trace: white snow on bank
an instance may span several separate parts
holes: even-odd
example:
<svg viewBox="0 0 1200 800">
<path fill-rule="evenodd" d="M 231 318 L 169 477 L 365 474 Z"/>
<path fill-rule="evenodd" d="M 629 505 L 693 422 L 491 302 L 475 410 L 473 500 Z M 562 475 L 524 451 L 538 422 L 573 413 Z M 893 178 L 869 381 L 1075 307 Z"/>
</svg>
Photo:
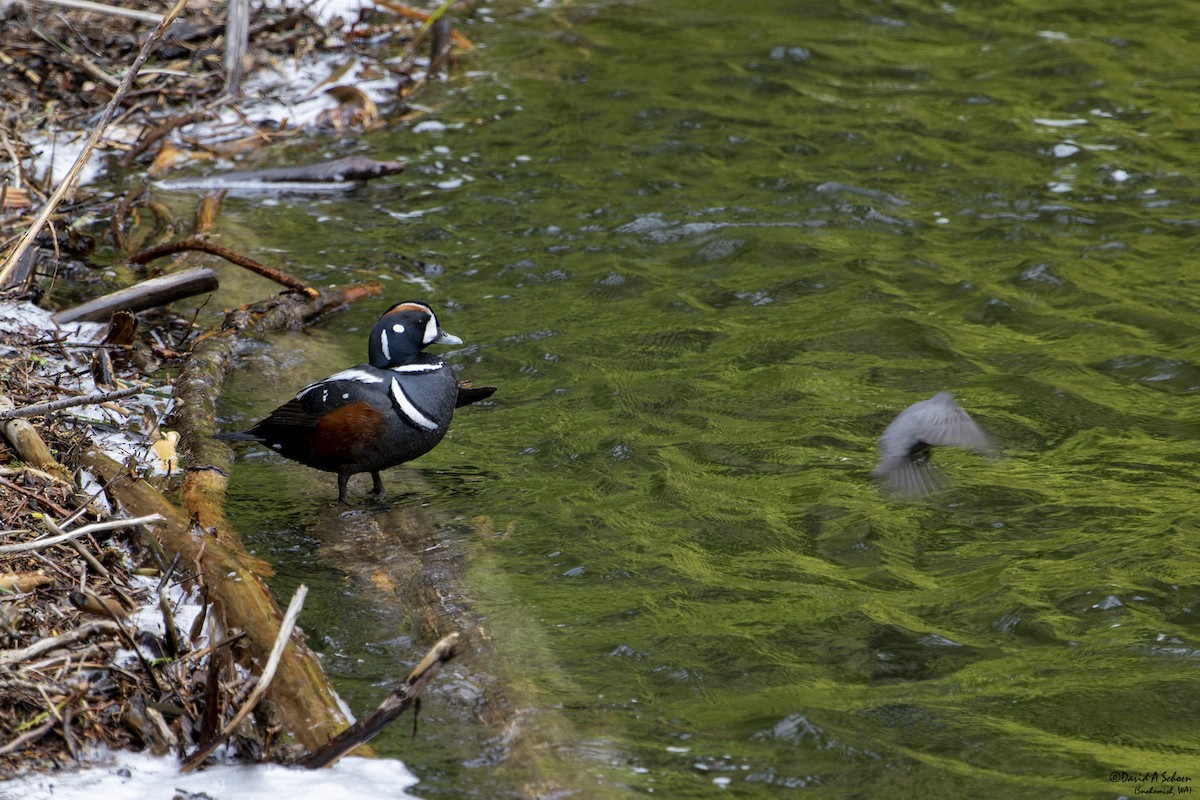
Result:
<svg viewBox="0 0 1200 800">
<path fill-rule="evenodd" d="M 418 781 L 398 760 L 346 757 L 331 768 L 318 770 L 287 768 L 276 765 L 218 766 L 186 774 L 180 773 L 176 759 L 121 752 L 112 764 L 71 773 L 33 775 L 20 779 L 0 782 L 0 800 L 140 800 L 175 797 L 178 789 L 188 793 L 204 792 L 213 800 L 413 800 L 407 790 Z"/>
<path fill-rule="evenodd" d="M 157 437 L 151 435 L 148 423 L 163 424 L 170 412 L 173 402 L 167 387 L 157 393 L 145 392 L 117 400 L 108 407 L 94 405 L 73 407 L 61 411 L 93 423 L 92 440 L 105 454 L 122 463 L 132 455 L 155 475 L 166 474 L 166 465 L 150 449 Z M 41 360 L 35 361 L 35 369 L 52 376 L 69 370 L 71 376 L 62 378 L 62 388 L 84 395 L 102 391 L 96 384 L 87 366 L 96 345 L 107 332 L 108 324 L 79 322 L 56 325 L 50 312 L 27 302 L 15 303 L 0 303 L 0 332 L 11 334 L 20 333 L 35 341 L 49 341 L 56 331 L 63 342 L 63 348 L 70 356 L 69 364 L 58 360 L 59 351 L 38 351 Z M 9 356 L 25 356 L 25 352 L 10 352 Z"/>
<path fill-rule="evenodd" d="M 236 110 L 228 106 L 220 106 L 218 119 L 194 123 L 183 128 L 188 135 L 207 141 L 247 135 L 246 119 L 252 123 L 268 120 L 285 121 L 288 128 L 306 128 L 318 125 L 322 114 L 336 110 L 340 104 L 325 92 L 334 86 L 352 86 L 366 94 L 374 103 L 383 104 L 396 95 L 395 78 L 357 60 L 346 68 L 347 50 L 335 47 L 331 51 L 307 54 L 303 59 L 283 58 L 274 60 L 271 67 L 258 69 L 247 76 Z M 35 157 L 25 167 L 39 178 L 50 175 L 49 185 L 58 185 L 78 156 L 92 131 L 61 130 L 30 130 L 25 137 Z M 96 179 L 105 167 L 104 160 L 111 153 L 105 143 L 131 144 L 143 132 L 140 125 L 118 125 L 105 129 L 99 146 L 80 173 L 78 184 L 85 185 Z M 375 6 L 370 0 L 317 0 L 308 8 L 319 21 L 325 24 L 338 17 L 342 21 L 340 33 L 347 32 L 358 19 L 362 9 Z M 272 3 L 282 8 L 303 6 L 294 0 Z M 424 58 L 417 57 L 417 64 L 424 63 Z M 422 77 L 418 70 L 412 77 Z"/>
</svg>

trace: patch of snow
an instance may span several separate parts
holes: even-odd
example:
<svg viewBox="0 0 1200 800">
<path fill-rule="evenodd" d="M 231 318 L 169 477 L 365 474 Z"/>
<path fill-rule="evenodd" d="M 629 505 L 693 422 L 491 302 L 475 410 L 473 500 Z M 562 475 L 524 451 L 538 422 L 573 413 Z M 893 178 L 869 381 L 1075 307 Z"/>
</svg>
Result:
<svg viewBox="0 0 1200 800">
<path fill-rule="evenodd" d="M 406 790 L 417 783 L 417 779 L 397 760 L 347 757 L 328 769 L 311 770 L 271 765 L 221 765 L 182 775 L 176 759 L 124 752 L 116 755 L 112 764 L 88 768 L 74 773 L 51 773 L 31 775 L 15 780 L 0 782 L 0 800 L 97 800 L 137 800 L 175 797 L 180 791 L 190 795 L 201 792 L 212 798 L 237 798 L 241 800 L 343 800 L 415 800 Z"/>
<path fill-rule="evenodd" d="M 123 463 L 132 455 L 144 467 L 158 475 L 165 474 L 165 463 L 150 450 L 155 440 L 148 428 L 147 419 L 160 426 L 171 411 L 173 400 L 170 396 L 145 392 L 117 400 L 112 404 L 130 413 L 126 415 L 114 409 L 95 405 L 68 408 L 59 413 L 68 413 L 94 424 L 91 437 L 95 445 L 113 459 Z M 0 303 L 0 333 L 19 334 L 36 341 L 46 340 L 56 331 L 72 359 L 70 364 L 64 365 L 55 360 L 39 362 L 35 368 L 47 374 L 59 374 L 65 366 L 70 367 L 70 376 L 62 381 L 63 388 L 85 395 L 103 391 L 96 384 L 87 365 L 95 348 L 77 346 L 95 344 L 102 340 L 108 326 L 101 323 L 78 322 L 59 325 L 52 320 L 50 312 L 28 303 Z"/>
</svg>

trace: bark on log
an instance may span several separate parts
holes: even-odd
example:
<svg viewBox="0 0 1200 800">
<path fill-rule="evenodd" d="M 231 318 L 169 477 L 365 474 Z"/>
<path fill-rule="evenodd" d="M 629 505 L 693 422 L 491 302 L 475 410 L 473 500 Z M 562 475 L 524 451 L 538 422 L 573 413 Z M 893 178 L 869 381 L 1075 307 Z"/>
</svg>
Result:
<svg viewBox="0 0 1200 800">
<path fill-rule="evenodd" d="M 25 419 L 13 418 L 0 421 L 0 430 L 16 451 L 22 460 L 54 476 L 58 479 L 69 482 L 70 476 L 54 456 L 34 426 Z M 10 411 L 15 408 L 11 399 L 5 396 L 0 396 L 0 411 Z"/>
</svg>

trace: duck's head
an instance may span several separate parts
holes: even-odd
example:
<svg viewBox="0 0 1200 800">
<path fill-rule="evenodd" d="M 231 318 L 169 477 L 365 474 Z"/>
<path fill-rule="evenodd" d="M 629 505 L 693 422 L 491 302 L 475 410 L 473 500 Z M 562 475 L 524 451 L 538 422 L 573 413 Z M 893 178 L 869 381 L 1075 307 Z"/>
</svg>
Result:
<svg viewBox="0 0 1200 800">
<path fill-rule="evenodd" d="M 369 340 L 368 359 L 371 365 L 382 369 L 410 362 L 426 347 L 432 344 L 454 345 L 463 343 L 461 339 L 442 330 L 431 307 L 424 303 L 415 301 L 405 301 L 392 306 L 382 314 L 372 330 Z"/>
</svg>

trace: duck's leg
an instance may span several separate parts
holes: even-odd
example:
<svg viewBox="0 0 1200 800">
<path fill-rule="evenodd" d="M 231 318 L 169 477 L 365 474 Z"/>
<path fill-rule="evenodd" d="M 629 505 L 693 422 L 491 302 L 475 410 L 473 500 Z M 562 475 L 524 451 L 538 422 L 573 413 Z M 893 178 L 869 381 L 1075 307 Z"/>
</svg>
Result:
<svg viewBox="0 0 1200 800">
<path fill-rule="evenodd" d="M 386 494 L 381 477 L 380 471 L 372 471 L 373 486 L 371 493 L 381 498 Z"/>
<path fill-rule="evenodd" d="M 350 473 L 347 469 L 343 468 L 338 470 L 337 474 L 338 488 L 338 502 L 341 504 L 347 504 L 347 486 Z"/>
</svg>

